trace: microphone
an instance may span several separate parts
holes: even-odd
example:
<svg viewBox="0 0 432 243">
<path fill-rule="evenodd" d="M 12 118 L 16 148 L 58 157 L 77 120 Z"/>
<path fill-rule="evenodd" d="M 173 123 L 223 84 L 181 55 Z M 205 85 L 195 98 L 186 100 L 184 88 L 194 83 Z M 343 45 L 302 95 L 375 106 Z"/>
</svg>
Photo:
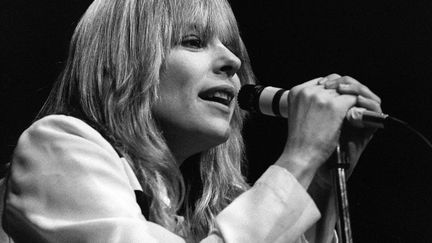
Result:
<svg viewBox="0 0 432 243">
<path fill-rule="evenodd" d="M 271 116 L 288 118 L 288 96 L 289 90 L 270 86 L 266 86 L 246 84 L 241 87 L 238 96 L 238 102 L 241 109 L 258 113 Z M 387 114 L 369 111 L 364 108 L 352 107 L 347 113 L 346 118 L 351 125 L 361 128 L 365 127 L 384 128 L 384 123 L 388 116 Z"/>
</svg>

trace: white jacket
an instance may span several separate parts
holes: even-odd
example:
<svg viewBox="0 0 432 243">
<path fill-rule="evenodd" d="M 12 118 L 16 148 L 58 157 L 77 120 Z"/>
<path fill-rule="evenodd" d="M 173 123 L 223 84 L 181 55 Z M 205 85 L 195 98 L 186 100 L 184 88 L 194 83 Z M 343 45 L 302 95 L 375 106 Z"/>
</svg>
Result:
<svg viewBox="0 0 432 243">
<path fill-rule="evenodd" d="M 4 211 L 4 218 L 8 232 L 16 242 L 158 242 L 185 242 L 182 238 L 159 225 L 145 219 L 136 200 L 134 190 L 142 190 L 130 166 L 124 158 L 120 158 L 110 143 L 106 140 L 94 129 L 82 121 L 73 117 L 61 115 L 50 115 L 35 122 L 21 135 L 12 160 L 11 174 L 7 184 L 6 203 Z M 220 234 L 211 234 L 201 242 L 233 242 L 240 243 L 267 242 L 304 242 L 303 233 L 320 218 L 320 213 L 310 196 L 289 172 L 279 166 L 271 166 L 251 188 L 236 199 L 215 218 Z"/>
</svg>

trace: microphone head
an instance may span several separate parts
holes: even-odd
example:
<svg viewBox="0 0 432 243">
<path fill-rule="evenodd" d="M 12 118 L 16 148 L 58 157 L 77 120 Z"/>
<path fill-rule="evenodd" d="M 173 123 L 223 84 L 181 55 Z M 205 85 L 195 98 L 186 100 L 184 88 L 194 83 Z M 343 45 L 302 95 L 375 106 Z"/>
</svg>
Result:
<svg viewBox="0 0 432 243">
<path fill-rule="evenodd" d="M 264 86 L 249 84 L 247 84 L 242 86 L 239 92 L 238 97 L 238 103 L 240 108 L 244 110 L 256 112 L 259 111 L 259 98 L 260 94 L 264 88 Z"/>
</svg>

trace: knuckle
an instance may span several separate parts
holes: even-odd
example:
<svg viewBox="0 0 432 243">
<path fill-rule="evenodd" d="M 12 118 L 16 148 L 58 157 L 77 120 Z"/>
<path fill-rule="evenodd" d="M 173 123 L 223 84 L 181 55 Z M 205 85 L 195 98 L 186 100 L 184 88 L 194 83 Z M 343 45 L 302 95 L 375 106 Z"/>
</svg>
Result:
<svg viewBox="0 0 432 243">
<path fill-rule="evenodd" d="M 298 95 L 302 98 L 305 99 L 309 99 L 313 96 L 313 92 L 311 88 L 310 87 L 307 87 L 303 88 L 303 89 L 299 91 Z"/>
<path fill-rule="evenodd" d="M 336 73 L 333 73 L 326 76 L 326 78 L 328 78 L 330 80 L 336 79 L 341 77 L 342 76 Z"/>
<path fill-rule="evenodd" d="M 288 94 L 288 98 L 290 102 L 294 102 L 300 100 L 304 100 L 306 98 L 305 95 L 306 89 L 305 87 L 297 86 L 295 87 L 293 87 Z"/>
<path fill-rule="evenodd" d="M 346 83 L 355 84 L 360 84 L 360 83 L 359 81 L 355 79 L 350 76 L 344 76 L 343 78 Z"/>
<path fill-rule="evenodd" d="M 329 106 L 329 99 L 324 96 L 323 95 L 319 93 L 316 93 L 311 96 L 311 101 L 317 105 L 319 107 L 320 107 L 324 108 Z"/>
<path fill-rule="evenodd" d="M 376 98 L 376 102 L 380 105 L 382 104 L 382 99 L 381 98 L 377 96 Z"/>
<path fill-rule="evenodd" d="M 291 89 L 288 94 L 288 100 L 289 104 L 290 104 L 294 103 L 295 97 L 296 99 L 296 94 L 295 90 Z"/>
<path fill-rule="evenodd" d="M 298 96 L 298 95 L 301 91 L 301 88 L 297 86 L 296 86 L 292 88 L 289 92 L 288 96 L 292 98 L 290 99 L 293 99 Z"/>
<path fill-rule="evenodd" d="M 371 92 L 368 87 L 362 85 L 362 86 L 359 87 L 359 92 L 362 94 L 371 93 Z"/>
<path fill-rule="evenodd" d="M 291 91 L 296 94 L 300 92 L 305 88 L 308 87 L 303 84 L 299 84 L 295 86 L 290 89 L 290 93 Z"/>
</svg>

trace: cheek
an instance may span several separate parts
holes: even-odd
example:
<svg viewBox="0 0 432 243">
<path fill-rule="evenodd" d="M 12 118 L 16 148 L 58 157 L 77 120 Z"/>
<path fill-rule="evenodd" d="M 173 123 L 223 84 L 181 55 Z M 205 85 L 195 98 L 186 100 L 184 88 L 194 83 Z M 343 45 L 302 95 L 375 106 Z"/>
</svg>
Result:
<svg viewBox="0 0 432 243">
<path fill-rule="evenodd" d="M 196 93 L 197 95 L 197 89 L 200 82 L 204 77 L 205 73 L 201 70 L 199 65 L 193 60 L 181 55 L 177 54 L 175 55 L 171 55 L 166 65 L 165 71 L 161 75 L 159 89 L 159 95 L 161 99 L 165 99 L 172 100 L 177 99 L 177 102 L 181 102 L 193 98 Z"/>
<path fill-rule="evenodd" d="M 162 75 L 161 75 L 158 94 L 159 98 L 155 105 L 153 107 L 153 111 L 159 121 L 166 123 L 182 123 L 182 120 L 185 120 L 189 111 L 191 110 L 196 98 L 193 72 L 191 72 L 183 66 L 181 62 L 174 65 L 170 62 Z"/>
<path fill-rule="evenodd" d="M 175 98 L 186 91 L 184 90 L 188 89 L 187 75 L 187 73 L 177 72 L 171 69 L 167 71 L 169 72 L 164 73 L 161 77 L 159 88 L 159 95 L 162 100 Z"/>
</svg>

